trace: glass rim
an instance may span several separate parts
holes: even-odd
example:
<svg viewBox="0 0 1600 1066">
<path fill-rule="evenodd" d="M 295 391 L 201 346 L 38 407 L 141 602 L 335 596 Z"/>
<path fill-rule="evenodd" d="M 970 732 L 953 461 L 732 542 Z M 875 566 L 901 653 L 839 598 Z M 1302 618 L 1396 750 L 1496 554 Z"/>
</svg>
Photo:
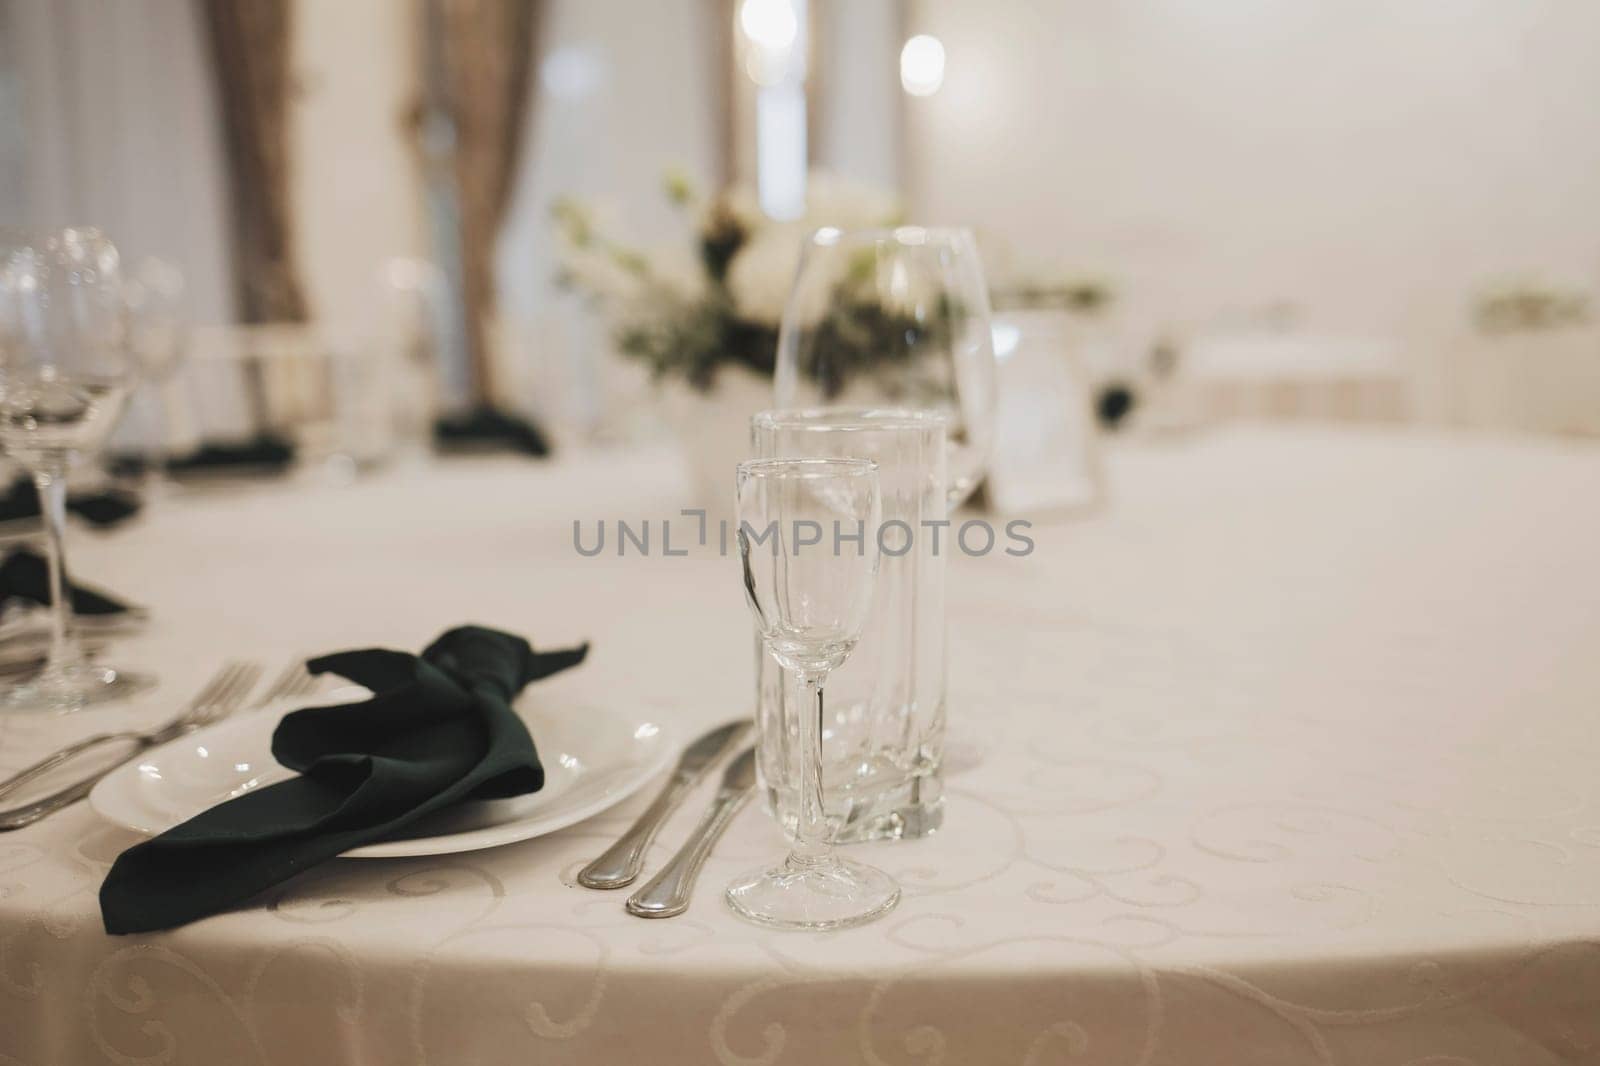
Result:
<svg viewBox="0 0 1600 1066">
<path fill-rule="evenodd" d="M 825 458 L 802 458 L 764 458 L 744 460 L 738 463 L 737 474 L 740 479 L 756 477 L 778 480 L 806 480 L 826 478 L 865 477 L 876 476 L 879 464 L 872 459 L 851 457 Z"/>
<path fill-rule="evenodd" d="M 750 418 L 752 428 L 760 430 L 780 429 L 810 431 L 860 432 L 890 430 L 928 430 L 938 428 L 949 429 L 953 421 L 947 413 L 930 409 L 862 406 L 858 407 L 812 407 L 771 409 L 758 412 Z"/>
<path fill-rule="evenodd" d="M 848 242 L 891 242 L 910 246 L 975 241 L 971 227 L 910 224 L 901 225 L 852 228 L 824 225 L 812 230 L 807 237 L 807 244 L 819 247 L 829 247 Z"/>
</svg>

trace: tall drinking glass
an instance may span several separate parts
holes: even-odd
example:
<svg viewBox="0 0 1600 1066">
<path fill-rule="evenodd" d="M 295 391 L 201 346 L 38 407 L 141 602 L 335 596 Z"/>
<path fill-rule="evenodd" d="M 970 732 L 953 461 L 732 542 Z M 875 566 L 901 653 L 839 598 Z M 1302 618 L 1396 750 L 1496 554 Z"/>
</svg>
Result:
<svg viewBox="0 0 1600 1066">
<path fill-rule="evenodd" d="M 132 379 L 124 335 L 118 254 L 111 242 L 93 228 L 70 228 L 54 234 L 38 244 L 14 249 L 0 268 L 0 300 L 16 323 L 7 343 L 4 391 L 0 399 L 0 443 L 11 458 L 31 472 L 38 490 L 47 534 L 53 636 L 47 665 L 39 676 L 0 695 L 0 709 L 15 711 L 71 711 L 94 702 L 127 695 L 148 683 L 144 678 L 84 661 L 75 637 L 64 550 L 66 481 L 70 469 L 100 451 L 124 410 Z"/>
<path fill-rule="evenodd" d="M 852 659 L 829 677 L 829 709 L 824 729 L 825 806 L 839 842 L 924 836 L 938 828 L 943 816 L 941 765 L 945 725 L 945 554 L 954 549 L 952 528 L 940 528 L 947 516 L 946 416 L 928 410 L 828 408 L 763 412 L 752 417 L 752 444 L 756 457 L 864 457 L 877 462 L 881 502 L 880 561 L 872 610 Z M 757 644 L 757 721 L 761 737 L 760 775 L 770 813 L 792 826 L 798 809 L 799 782 L 791 753 L 797 740 L 793 690 L 778 667 Z"/>
<path fill-rule="evenodd" d="M 881 511 L 876 465 L 865 459 L 764 459 L 739 464 L 736 483 L 739 546 L 746 596 L 767 651 L 795 684 L 799 742 L 794 751 L 801 785 L 800 808 L 789 856 L 775 866 L 763 867 L 734 880 L 727 888 L 727 900 L 737 913 L 759 924 L 795 929 L 830 929 L 863 923 L 890 911 L 901 895 L 894 880 L 878 869 L 833 854 L 832 831 L 823 803 L 824 778 L 822 732 L 825 716 L 824 687 L 829 674 L 850 658 L 870 612 L 878 560 L 876 529 Z"/>
<path fill-rule="evenodd" d="M 821 228 L 808 239 L 781 324 L 775 371 L 775 401 L 778 408 L 886 407 L 940 410 L 949 417 L 949 502 L 952 509 L 968 499 L 988 465 L 994 437 L 997 388 L 987 283 L 970 231 L 904 226 L 892 229 L 848 231 Z"/>
</svg>

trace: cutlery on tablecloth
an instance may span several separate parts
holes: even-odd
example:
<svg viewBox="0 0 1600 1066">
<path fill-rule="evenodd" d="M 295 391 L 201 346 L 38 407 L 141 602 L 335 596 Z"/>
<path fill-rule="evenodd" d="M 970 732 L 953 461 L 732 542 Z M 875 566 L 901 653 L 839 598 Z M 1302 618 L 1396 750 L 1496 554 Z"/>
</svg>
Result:
<svg viewBox="0 0 1600 1066">
<path fill-rule="evenodd" d="M 710 808 L 682 847 L 655 877 L 626 901 L 627 911 L 643 918 L 665 918 L 679 915 L 688 909 L 692 892 L 700 871 L 715 844 L 752 793 L 756 780 L 754 747 L 746 749 L 729 764 Z"/>
<path fill-rule="evenodd" d="M 157 728 L 145 732 L 131 731 L 97 734 L 63 748 L 0 784 L 0 796 L 7 795 L 85 751 L 113 741 L 131 741 L 135 746 L 125 757 L 77 782 L 35 802 L 0 813 L 0 832 L 21 828 L 84 798 L 101 778 L 139 753 L 221 719 L 241 707 L 262 673 L 259 663 L 233 661 L 222 668 L 181 713 Z"/>
<path fill-rule="evenodd" d="M 683 801 L 705 773 L 742 739 L 753 723 L 748 719 L 727 723 L 699 737 L 685 750 L 666 785 L 647 809 L 616 843 L 580 871 L 577 880 L 582 886 L 593 889 L 615 889 L 631 884 L 637 877 L 642 867 L 646 850 L 662 824 Z"/>
<path fill-rule="evenodd" d="M 264 694 L 251 705 L 255 709 L 264 708 L 276 702 L 302 698 L 310 695 L 318 686 L 320 678 L 306 669 L 306 661 L 303 657 L 291 661 L 275 679 Z"/>
</svg>

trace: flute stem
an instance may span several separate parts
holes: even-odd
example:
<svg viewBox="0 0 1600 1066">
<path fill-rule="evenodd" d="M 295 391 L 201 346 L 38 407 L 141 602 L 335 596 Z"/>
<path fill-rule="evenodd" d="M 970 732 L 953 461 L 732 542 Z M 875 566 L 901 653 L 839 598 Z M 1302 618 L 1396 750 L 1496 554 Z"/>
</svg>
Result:
<svg viewBox="0 0 1600 1066">
<path fill-rule="evenodd" d="M 80 653 L 76 638 L 73 610 L 65 557 L 66 507 L 66 480 L 64 475 L 51 472 L 37 472 L 35 479 L 46 531 L 50 602 L 51 642 L 48 661 L 41 681 L 64 675 L 80 664 Z"/>
<path fill-rule="evenodd" d="M 826 815 L 822 769 L 823 761 L 824 675 L 805 674 L 801 679 L 805 699 L 799 705 L 800 721 L 798 755 L 800 762 L 800 805 L 797 814 L 796 833 L 790 862 L 800 864 L 813 864 L 826 860 L 830 853 L 831 837 Z"/>
</svg>

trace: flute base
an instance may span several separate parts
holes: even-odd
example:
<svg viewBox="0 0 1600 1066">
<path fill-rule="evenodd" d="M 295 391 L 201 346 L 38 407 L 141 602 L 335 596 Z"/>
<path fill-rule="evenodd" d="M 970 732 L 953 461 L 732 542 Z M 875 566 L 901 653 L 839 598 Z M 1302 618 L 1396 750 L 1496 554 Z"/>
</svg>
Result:
<svg viewBox="0 0 1600 1066">
<path fill-rule="evenodd" d="M 900 900 L 900 889 L 892 877 L 874 867 L 834 856 L 805 861 L 792 855 L 777 865 L 754 870 L 732 881 L 726 889 L 726 901 L 737 914 L 754 923 L 774 928 L 798 930 L 830 930 L 860 925 L 874 920 L 890 912 Z"/>
<path fill-rule="evenodd" d="M 131 697 L 154 686 L 154 678 L 97 664 L 81 663 L 59 669 L 47 669 L 36 677 L 0 692 L 0 714 L 71 713 L 92 705 Z"/>
<path fill-rule="evenodd" d="M 825 803 L 830 823 L 835 826 L 834 845 L 843 845 L 882 840 L 916 839 L 932 835 L 942 826 L 944 815 L 942 775 L 938 764 L 930 762 L 922 765 L 917 772 L 890 778 L 889 784 L 873 781 L 874 788 L 830 789 L 825 792 Z M 782 826 L 787 836 L 794 837 L 799 800 L 793 790 L 782 792 L 770 785 L 763 794 L 767 813 Z M 830 772 L 834 767 L 824 769 L 825 780 L 844 775 Z"/>
</svg>

